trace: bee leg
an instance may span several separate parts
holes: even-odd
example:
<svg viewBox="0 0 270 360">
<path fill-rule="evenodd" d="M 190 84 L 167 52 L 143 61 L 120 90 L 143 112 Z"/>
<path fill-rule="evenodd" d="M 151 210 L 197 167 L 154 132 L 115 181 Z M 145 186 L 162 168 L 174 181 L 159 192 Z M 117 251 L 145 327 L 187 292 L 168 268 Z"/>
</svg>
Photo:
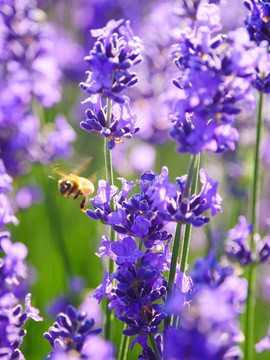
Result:
<svg viewBox="0 0 270 360">
<path fill-rule="evenodd" d="M 82 211 L 86 211 L 84 209 L 86 200 L 86 196 L 84 196 L 80 204 L 80 208 Z"/>
<path fill-rule="evenodd" d="M 74 185 L 72 188 L 71 186 L 71 188 L 66 194 L 67 199 L 71 194 L 73 191 L 75 187 Z"/>
<path fill-rule="evenodd" d="M 78 196 L 82 194 L 80 190 L 79 190 L 73 198 L 73 202 L 74 201 L 76 200 Z"/>
</svg>

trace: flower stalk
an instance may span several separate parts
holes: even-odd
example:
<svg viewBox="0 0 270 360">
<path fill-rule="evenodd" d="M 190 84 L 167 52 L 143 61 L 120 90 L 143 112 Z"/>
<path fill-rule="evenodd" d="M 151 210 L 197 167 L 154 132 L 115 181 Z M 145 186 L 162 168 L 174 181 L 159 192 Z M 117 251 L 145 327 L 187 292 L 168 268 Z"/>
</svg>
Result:
<svg viewBox="0 0 270 360">
<path fill-rule="evenodd" d="M 182 224 L 177 223 L 173 246 L 171 262 L 168 281 L 167 300 L 172 296 L 175 277 L 177 264 L 177 260 L 179 253 L 180 249 L 181 235 Z M 187 180 L 183 196 L 185 198 L 187 198 L 190 191 L 190 188 L 195 181 L 193 181 L 194 179 L 195 170 L 197 161 L 197 157 L 192 154 L 190 161 Z M 185 262 L 187 258 L 189 239 L 188 240 L 188 244 L 185 236 L 183 246 L 186 248 L 184 252 L 185 256 Z M 170 323 L 171 319 L 168 316 L 164 321 L 164 329 L 166 329 Z M 181 250 L 181 254 L 183 254 L 183 250 Z"/>
<path fill-rule="evenodd" d="M 180 271 L 184 273 L 185 273 L 186 269 L 187 261 L 188 257 L 190 240 L 191 234 L 191 224 L 186 224 L 185 230 L 184 239 L 182 246 L 181 253 L 179 257 L 180 267 Z M 187 185 L 191 186 L 191 192 L 192 194 L 196 193 L 198 179 L 199 169 L 199 165 L 200 161 L 199 154 L 197 159 L 194 155 L 194 158 L 193 156 L 194 164 L 191 163 L 192 167 L 192 175 L 189 177 L 192 179 L 192 183 L 190 184 L 187 183 Z M 188 196 L 188 190 L 186 185 L 185 191 L 185 195 Z"/>
<path fill-rule="evenodd" d="M 111 152 L 108 148 L 108 138 L 104 138 L 104 156 L 105 160 L 106 180 L 110 186 L 113 185 L 113 178 L 112 157 Z M 111 326 L 113 319 L 113 313 L 108 307 L 110 300 L 106 299 L 105 319 L 104 334 L 105 339 L 110 340 L 111 338 Z M 107 97 L 107 115 L 106 113 L 107 121 L 107 126 L 110 127 L 111 117 L 111 106 L 112 100 Z M 116 232 L 110 226 L 109 238 L 111 243 L 116 241 Z M 108 271 L 109 275 L 114 272 L 114 264 L 113 260 L 109 257 L 108 264 Z M 113 207 L 113 204 L 110 205 Z"/>
<path fill-rule="evenodd" d="M 247 273 L 248 283 L 248 291 L 246 311 L 245 336 L 245 347 L 244 351 L 246 360 L 254 360 L 254 323 L 255 301 L 256 281 L 257 269 L 255 264 L 251 264 L 248 269 L 248 275 Z M 251 240 L 250 247 L 253 252 L 256 246 L 254 238 L 254 235 L 257 230 L 257 225 L 256 206 L 258 194 L 260 165 L 259 160 L 259 151 L 261 135 L 262 125 L 263 94 L 264 93 L 259 93 L 259 100 L 257 118 L 256 133 L 255 154 L 254 158 L 253 179 L 252 183 L 251 204 L 251 212 L 250 216 L 253 227 L 251 234 Z"/>
<path fill-rule="evenodd" d="M 118 360 L 125 360 L 127 359 L 127 355 L 130 341 L 130 337 L 122 334 L 120 346 L 119 351 Z M 125 323 L 124 326 L 123 330 L 126 330 L 128 327 Z"/>
</svg>

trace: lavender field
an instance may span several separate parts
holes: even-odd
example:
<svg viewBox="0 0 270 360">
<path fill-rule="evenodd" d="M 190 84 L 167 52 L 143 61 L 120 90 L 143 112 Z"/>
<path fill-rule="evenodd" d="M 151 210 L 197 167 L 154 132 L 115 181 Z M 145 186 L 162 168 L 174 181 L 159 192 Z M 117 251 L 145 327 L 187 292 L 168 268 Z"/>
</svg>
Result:
<svg viewBox="0 0 270 360">
<path fill-rule="evenodd" d="M 0 360 L 238 360 L 266 360 L 270 358 L 270 162 L 270 125 L 268 97 L 270 90 L 270 1 L 262 0 L 144 0 L 0 0 Z"/>
</svg>

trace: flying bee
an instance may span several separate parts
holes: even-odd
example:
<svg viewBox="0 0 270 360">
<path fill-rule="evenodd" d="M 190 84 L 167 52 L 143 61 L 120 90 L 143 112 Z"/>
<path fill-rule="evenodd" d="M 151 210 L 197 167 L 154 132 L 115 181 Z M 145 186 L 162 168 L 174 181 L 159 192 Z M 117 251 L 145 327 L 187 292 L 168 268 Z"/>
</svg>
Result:
<svg viewBox="0 0 270 360">
<path fill-rule="evenodd" d="M 83 212 L 85 205 L 85 204 L 87 197 L 91 195 L 94 191 L 94 187 L 93 183 L 89 179 L 82 177 L 79 176 L 73 173 L 72 173 L 68 175 L 64 175 L 61 179 L 58 180 L 58 186 L 60 194 L 61 195 L 63 195 L 68 198 L 73 195 L 73 201 L 75 201 L 78 197 L 82 195 L 83 196 L 82 200 L 80 204 L 80 208 Z"/>
<path fill-rule="evenodd" d="M 56 168 L 53 170 L 61 177 L 58 181 L 58 186 L 60 195 L 64 195 L 65 197 L 69 198 L 69 196 L 73 196 L 73 201 L 75 201 L 79 196 L 83 196 L 82 200 L 80 204 L 80 208 L 83 212 L 88 195 L 89 197 L 95 191 L 94 186 L 91 180 L 77 175 L 87 165 L 83 163 L 80 167 L 69 174 L 63 172 Z M 91 159 L 86 161 L 88 164 Z"/>
</svg>

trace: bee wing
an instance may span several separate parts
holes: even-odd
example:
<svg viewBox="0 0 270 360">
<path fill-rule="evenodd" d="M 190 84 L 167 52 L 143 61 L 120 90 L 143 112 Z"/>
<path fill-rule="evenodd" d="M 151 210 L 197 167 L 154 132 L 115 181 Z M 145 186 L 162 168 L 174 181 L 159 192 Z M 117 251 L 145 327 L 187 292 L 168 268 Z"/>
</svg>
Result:
<svg viewBox="0 0 270 360">
<path fill-rule="evenodd" d="M 67 176 L 65 175 L 67 174 L 64 170 L 64 164 L 55 164 L 51 169 L 51 171 L 55 174 L 56 174 L 61 177 Z M 50 176 L 48 176 L 52 178 L 54 177 Z"/>
<path fill-rule="evenodd" d="M 89 180 L 94 184 L 95 184 L 97 176 L 97 170 L 96 172 L 91 175 L 92 176 L 87 177 L 88 181 Z"/>
<path fill-rule="evenodd" d="M 85 158 L 81 161 L 77 167 L 76 166 L 72 172 L 73 174 L 78 175 L 82 173 L 87 167 L 91 162 L 92 161 L 92 157 L 89 157 Z"/>
</svg>

